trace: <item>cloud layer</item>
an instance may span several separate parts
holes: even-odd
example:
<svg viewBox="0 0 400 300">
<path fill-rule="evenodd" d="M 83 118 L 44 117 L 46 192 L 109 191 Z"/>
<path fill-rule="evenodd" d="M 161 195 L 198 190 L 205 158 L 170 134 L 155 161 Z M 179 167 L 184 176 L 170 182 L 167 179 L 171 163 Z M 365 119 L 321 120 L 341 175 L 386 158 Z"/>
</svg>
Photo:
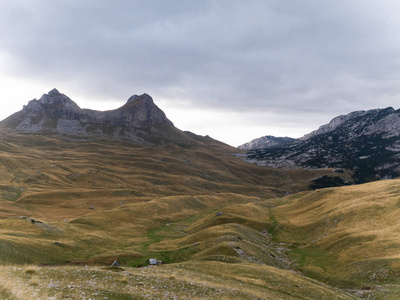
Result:
<svg viewBox="0 0 400 300">
<path fill-rule="evenodd" d="M 248 135 L 224 140 L 232 144 L 245 142 L 260 135 L 281 133 L 298 135 L 299 129 L 311 130 L 337 115 L 355 110 L 391 106 L 396 107 L 400 91 L 400 72 L 399 65 L 400 41 L 397 37 L 400 27 L 400 20 L 397 15 L 400 5 L 394 1 L 372 1 L 368 0 L 338 1 L 166 1 L 53 1 L 37 0 L 33 1 L 3 1 L 0 5 L 0 54 L 3 67 L 2 76 L 11 76 L 35 83 L 53 82 L 64 93 L 72 92 L 100 102 L 114 99 L 125 100 L 130 94 L 147 92 L 173 112 L 175 118 L 179 118 L 179 111 L 194 114 L 201 119 L 199 112 L 212 112 L 216 119 L 212 123 L 227 124 L 226 130 L 235 130 L 236 117 L 247 121 L 238 132 L 248 132 Z M 205 124 L 203 130 L 212 135 L 213 130 Z M 181 126 L 191 126 L 186 117 Z M 169 117 L 178 125 L 179 120 Z"/>
</svg>

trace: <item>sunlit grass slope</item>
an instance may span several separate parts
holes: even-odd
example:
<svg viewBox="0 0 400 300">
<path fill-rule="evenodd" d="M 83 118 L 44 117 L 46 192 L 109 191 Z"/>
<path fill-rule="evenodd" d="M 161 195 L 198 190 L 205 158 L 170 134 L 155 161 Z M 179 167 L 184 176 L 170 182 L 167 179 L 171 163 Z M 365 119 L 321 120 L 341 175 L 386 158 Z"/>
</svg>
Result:
<svg viewBox="0 0 400 300">
<path fill-rule="evenodd" d="M 399 284 L 400 266 L 400 218 L 400 180 L 386 180 L 368 184 L 338 188 L 319 190 L 291 196 L 285 198 L 288 203 L 274 209 L 274 216 L 281 226 L 278 231 L 277 238 L 282 241 L 299 244 L 292 256 L 298 260 L 305 273 L 328 282 L 353 285 L 367 285 L 393 283 Z"/>
</svg>

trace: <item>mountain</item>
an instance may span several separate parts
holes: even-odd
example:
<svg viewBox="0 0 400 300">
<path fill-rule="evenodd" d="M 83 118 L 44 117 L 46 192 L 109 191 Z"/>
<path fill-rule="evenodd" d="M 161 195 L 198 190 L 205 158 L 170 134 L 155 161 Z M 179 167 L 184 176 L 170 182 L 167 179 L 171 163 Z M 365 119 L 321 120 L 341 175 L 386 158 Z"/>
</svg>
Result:
<svg viewBox="0 0 400 300">
<path fill-rule="evenodd" d="M 53 133 L 73 136 L 94 137 L 106 137 L 116 139 L 127 139 L 141 143 L 160 144 L 172 141 L 184 141 L 189 138 L 182 132 L 175 128 L 173 124 L 166 116 L 164 112 L 155 105 L 152 98 L 148 94 L 139 95 L 135 95 L 129 98 L 125 105 L 117 109 L 108 111 L 98 111 L 86 109 L 82 109 L 73 101 L 65 95 L 60 93 L 57 89 L 53 89 L 48 94 L 44 94 L 39 100 L 34 99 L 24 106 L 22 110 L 12 115 L 0 123 L 0 128 L 8 128 L 22 132 L 37 133 Z"/>
<path fill-rule="evenodd" d="M 268 135 L 266 136 L 262 136 L 264 137 L 254 139 L 249 142 L 242 145 L 238 146 L 239 149 L 247 150 L 256 149 L 270 148 L 274 147 L 278 147 L 290 144 L 296 141 L 296 139 L 288 137 L 276 137 Z"/>
<path fill-rule="evenodd" d="M 395 110 L 391 107 L 388 108 L 354 112 L 334 118 L 329 123 L 293 142 L 293 143 L 272 148 L 256 149 L 251 150 L 244 156 L 245 160 L 259 165 L 277 167 L 310 169 L 317 168 L 342 168 L 351 170 L 356 183 L 360 183 L 378 179 L 393 178 L 399 176 L 400 166 L 400 110 Z"/>
</svg>

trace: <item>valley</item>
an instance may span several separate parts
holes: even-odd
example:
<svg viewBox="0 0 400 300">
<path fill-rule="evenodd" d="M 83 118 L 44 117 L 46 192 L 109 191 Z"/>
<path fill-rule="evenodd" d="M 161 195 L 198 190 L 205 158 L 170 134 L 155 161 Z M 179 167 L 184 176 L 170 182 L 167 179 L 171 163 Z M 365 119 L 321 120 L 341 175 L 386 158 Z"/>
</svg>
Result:
<svg viewBox="0 0 400 300">
<path fill-rule="evenodd" d="M 397 276 L 399 269 L 397 249 L 400 243 L 396 235 L 399 192 L 397 180 L 386 180 L 363 185 L 308 191 L 310 180 L 319 176 L 335 174 L 333 170 L 289 170 L 260 167 L 243 162 L 232 154 L 238 150 L 206 137 L 193 136 L 193 145 L 174 145 L 154 146 L 104 140 L 79 141 L 68 137 L 18 134 L 2 133 L 0 158 L 2 167 L 0 237 L 2 274 L 14 282 L 18 279 L 18 289 L 5 279 L 3 294 L 17 295 L 36 291 L 40 297 L 82 297 L 81 292 L 106 294 L 116 289 L 99 287 L 113 282 L 126 293 L 117 299 L 140 294 L 153 284 L 177 286 L 191 284 L 192 292 L 207 297 L 221 293 L 221 298 L 263 299 L 267 296 L 280 299 L 337 298 L 339 294 L 343 299 L 369 295 L 380 298 L 399 296 Z M 85 274 L 97 277 L 96 289 L 89 286 L 90 277 L 79 275 L 86 288 L 69 289 L 66 274 Z M 155 291 L 152 297 L 171 299 L 173 294 L 183 298 L 191 294 L 178 290 L 169 297 Z M 123 265 L 120 273 L 107 268 L 116 258 Z M 163 265 L 149 268 L 147 260 L 154 257 L 163 261 Z M 139 287 L 133 284 L 137 278 L 147 278 Z M 245 286 L 237 289 L 237 282 Z M 57 279 L 58 284 L 48 286 Z M 225 267 L 230 270 L 220 274 Z"/>
<path fill-rule="evenodd" d="M 38 297 L 83 297 L 66 287 L 61 292 L 62 280 L 52 288 L 47 274 L 51 274 L 52 282 L 62 274 L 89 271 L 100 277 L 106 276 L 116 280 L 124 274 L 128 279 L 142 272 L 151 272 L 154 280 L 163 282 L 167 273 L 175 274 L 181 269 L 190 280 L 175 276 L 173 284 L 197 284 L 205 294 L 218 291 L 227 298 L 237 293 L 237 298 L 262 298 L 265 293 L 285 298 L 286 289 L 276 277 L 291 278 L 293 287 L 305 283 L 304 294 L 308 288 L 315 289 L 315 293 L 335 295 L 336 291 L 324 287 L 290 271 L 292 267 L 285 250 L 275 243 L 269 231 L 275 227 L 270 210 L 278 204 L 282 196 L 308 189 L 309 179 L 333 173 L 332 169 L 303 171 L 263 168 L 243 162 L 232 154 L 237 150 L 210 138 L 191 135 L 191 144 L 178 146 L 174 145 L 152 146 L 104 139 L 82 140 L 66 136 L 25 134 L 3 131 L 0 143 L 1 188 L 0 240 L 2 273 L 6 277 L 0 293 L 12 295 L 16 299 L 27 299 L 32 290 L 37 290 Z M 263 285 L 252 283 L 243 273 L 245 269 L 259 280 L 270 273 L 272 292 Z M 222 277 L 216 272 L 226 267 L 241 275 L 232 274 L 222 278 L 219 284 L 210 286 L 213 276 Z M 121 273 L 106 269 L 116 258 L 126 273 Z M 165 264 L 147 270 L 148 259 L 154 256 Z M 236 280 L 243 280 L 244 289 L 234 288 Z M 298 292 L 296 287 L 289 296 L 295 299 Z M 91 277 L 80 279 L 85 282 Z"/>
</svg>

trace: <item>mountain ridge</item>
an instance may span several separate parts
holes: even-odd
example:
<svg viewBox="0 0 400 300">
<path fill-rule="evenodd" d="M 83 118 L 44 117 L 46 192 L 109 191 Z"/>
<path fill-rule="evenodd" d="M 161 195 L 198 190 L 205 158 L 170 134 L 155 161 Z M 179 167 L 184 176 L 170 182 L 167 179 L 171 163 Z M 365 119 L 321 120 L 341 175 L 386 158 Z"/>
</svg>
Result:
<svg viewBox="0 0 400 300">
<path fill-rule="evenodd" d="M 306 169 L 329 168 L 345 168 L 354 172 L 356 183 L 366 182 L 379 179 L 394 178 L 400 175 L 400 144 L 399 140 L 400 132 L 400 111 L 388 106 L 388 108 L 354 112 L 334 118 L 327 124 L 323 125 L 316 130 L 288 144 L 272 148 L 261 148 L 249 150 L 242 158 L 249 162 L 264 166 Z"/>
<path fill-rule="evenodd" d="M 190 139 L 171 122 L 148 94 L 136 95 L 131 96 L 125 104 L 117 109 L 105 111 L 99 111 L 88 109 L 82 109 L 72 100 L 67 96 L 60 93 L 57 89 L 53 89 L 38 100 L 34 99 L 28 102 L 21 111 L 17 112 L 0 122 L 0 128 L 6 128 L 28 133 L 51 133 L 90 137 L 107 137 L 115 139 L 128 139 L 140 143 L 160 144 L 165 143 L 171 140 L 176 141 L 182 141 Z"/>
<path fill-rule="evenodd" d="M 389 107 L 381 109 L 375 109 L 364 111 L 365 110 L 355 111 L 350 113 L 346 115 L 341 115 L 334 118 L 327 124 L 320 126 L 317 130 L 310 132 L 312 133 L 307 134 L 300 138 L 300 140 L 306 140 L 320 134 L 327 133 L 335 130 L 339 127 L 344 125 L 347 122 L 355 119 L 356 118 L 360 119 L 365 116 L 372 115 L 377 118 L 379 114 L 385 113 L 392 114 L 396 112 L 393 107 Z M 387 128 L 381 127 L 385 124 L 381 122 L 380 123 L 381 126 L 372 129 L 373 126 L 369 125 L 369 133 L 376 133 L 380 131 L 382 132 L 389 129 Z M 398 127 L 395 129 L 400 129 L 400 123 L 398 123 Z"/>
</svg>

